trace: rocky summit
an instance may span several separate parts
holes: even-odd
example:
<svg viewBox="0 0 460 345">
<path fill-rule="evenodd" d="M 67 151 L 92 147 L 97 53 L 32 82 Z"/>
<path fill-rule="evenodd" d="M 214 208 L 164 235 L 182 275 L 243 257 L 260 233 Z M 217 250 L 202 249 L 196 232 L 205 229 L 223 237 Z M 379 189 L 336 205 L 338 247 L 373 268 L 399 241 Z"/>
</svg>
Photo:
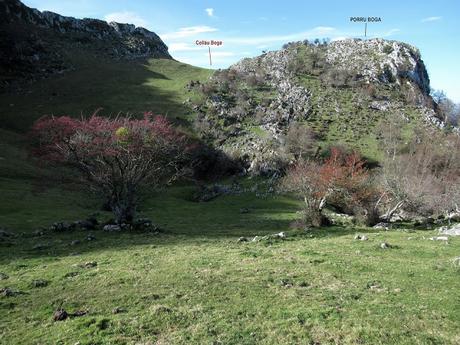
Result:
<svg viewBox="0 0 460 345">
<path fill-rule="evenodd" d="M 406 80 L 415 84 L 419 88 L 423 95 L 427 95 L 430 91 L 429 77 L 418 49 L 406 43 L 394 41 L 389 41 L 378 38 L 369 40 L 349 39 L 335 41 L 328 45 L 326 56 L 327 62 L 333 65 L 337 68 L 355 73 L 362 76 L 368 82 L 382 82 L 387 83 L 393 81 L 400 83 Z"/>
<path fill-rule="evenodd" d="M 171 59 L 167 47 L 158 35 L 144 28 L 129 24 L 124 24 L 113 22 L 108 23 L 102 20 L 94 19 L 79 19 L 64 16 L 48 11 L 41 12 L 26 6 L 17 0 L 0 0 L 0 89 L 14 89 L 24 81 L 28 82 L 54 74 L 60 74 L 76 68 L 75 56 L 84 51 L 98 57 L 113 59 L 162 58 Z"/>
</svg>

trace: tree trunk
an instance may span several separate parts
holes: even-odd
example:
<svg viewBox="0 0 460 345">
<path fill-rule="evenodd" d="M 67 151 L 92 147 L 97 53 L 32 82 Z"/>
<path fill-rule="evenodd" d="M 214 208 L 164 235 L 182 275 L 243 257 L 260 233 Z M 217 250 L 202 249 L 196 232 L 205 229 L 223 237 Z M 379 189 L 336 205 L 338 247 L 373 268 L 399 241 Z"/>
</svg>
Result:
<svg viewBox="0 0 460 345">
<path fill-rule="evenodd" d="M 125 223 L 128 224 L 132 223 L 135 217 L 136 210 L 136 206 L 134 202 L 127 200 L 113 200 L 111 203 L 111 208 L 115 218 L 116 223 L 119 224 Z"/>
<path fill-rule="evenodd" d="M 128 224 L 132 223 L 136 214 L 136 211 L 134 206 L 133 205 L 129 205 L 122 202 L 119 202 L 115 204 L 112 204 L 112 211 L 115 217 L 115 221 L 119 224 L 124 224 L 122 223 Z"/>
<path fill-rule="evenodd" d="M 394 213 L 401 208 L 404 203 L 403 201 L 399 201 L 393 208 L 388 210 L 386 214 L 381 218 L 383 218 L 385 222 L 389 222 Z"/>
</svg>

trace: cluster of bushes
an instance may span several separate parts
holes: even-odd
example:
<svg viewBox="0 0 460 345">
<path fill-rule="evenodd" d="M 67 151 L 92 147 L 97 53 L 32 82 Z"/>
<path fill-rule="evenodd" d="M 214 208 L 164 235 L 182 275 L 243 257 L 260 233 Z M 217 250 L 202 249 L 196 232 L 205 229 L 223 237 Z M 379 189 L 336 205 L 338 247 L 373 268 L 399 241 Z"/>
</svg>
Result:
<svg viewBox="0 0 460 345">
<path fill-rule="evenodd" d="M 401 120 L 394 118 L 379 126 L 381 148 L 385 154 L 379 166 L 372 166 L 356 152 L 333 146 L 323 158 L 311 153 L 312 141 L 307 141 L 304 146 L 298 140 L 295 146 L 303 147 L 309 154 L 297 155 L 298 161 L 288 168 L 279 185 L 281 191 L 292 193 L 304 202 L 303 212 L 306 224 L 316 226 L 326 225 L 328 221 L 323 212 L 325 207 L 330 207 L 340 212 L 355 216 L 357 220 L 366 225 L 373 225 L 380 221 L 390 221 L 393 215 L 401 209 L 412 215 L 438 217 L 459 211 L 460 189 L 460 137 L 455 133 L 448 134 L 421 126 L 414 129 L 410 136 L 402 131 L 404 125 Z"/>
<path fill-rule="evenodd" d="M 310 75 L 317 76 L 321 74 L 324 70 L 326 65 L 325 52 L 325 46 L 296 46 L 297 52 L 294 58 L 290 61 L 288 66 L 288 70 L 295 75 Z"/>
<path fill-rule="evenodd" d="M 292 43 L 287 45 L 289 47 L 293 47 L 298 51 L 288 64 L 288 69 L 291 73 L 297 76 L 302 75 L 308 75 L 318 77 L 323 84 L 324 85 L 335 87 L 352 87 L 363 86 L 363 76 L 345 69 L 339 69 L 329 64 L 326 60 L 326 56 L 327 42 L 319 43 L 309 43 L 308 40 L 306 44 Z"/>
<path fill-rule="evenodd" d="M 423 127 L 415 128 L 412 137 L 408 139 L 403 136 L 401 132 L 402 126 L 396 121 L 392 123 L 387 123 L 381 126 L 381 141 L 386 155 L 382 163 L 382 170 L 383 182 L 386 188 L 394 197 L 395 203 L 400 202 L 405 209 L 423 215 L 442 215 L 458 209 L 458 201 L 460 197 L 460 137 L 455 133 L 444 133 L 434 128 L 430 129 Z"/>
<path fill-rule="evenodd" d="M 251 88 L 262 89 L 267 87 L 265 76 L 262 70 L 257 70 L 251 73 L 243 74 L 234 69 L 226 69 L 222 70 L 216 71 L 212 78 L 203 84 L 199 84 L 200 90 L 203 94 L 209 97 L 215 94 L 236 94 L 246 88 Z"/>
<path fill-rule="evenodd" d="M 292 47 L 297 47 L 301 45 L 303 45 L 309 47 L 327 46 L 330 42 L 330 38 L 325 38 L 321 39 L 317 38 L 316 39 L 310 40 L 306 39 L 302 41 L 290 42 L 287 43 L 282 46 L 283 49 L 288 49 Z"/>
<path fill-rule="evenodd" d="M 334 68 L 331 66 L 325 70 L 325 72 L 320 75 L 320 79 L 323 84 L 338 88 L 345 87 L 353 87 L 362 85 L 363 78 L 361 75 L 352 72 L 348 70 Z"/>
</svg>

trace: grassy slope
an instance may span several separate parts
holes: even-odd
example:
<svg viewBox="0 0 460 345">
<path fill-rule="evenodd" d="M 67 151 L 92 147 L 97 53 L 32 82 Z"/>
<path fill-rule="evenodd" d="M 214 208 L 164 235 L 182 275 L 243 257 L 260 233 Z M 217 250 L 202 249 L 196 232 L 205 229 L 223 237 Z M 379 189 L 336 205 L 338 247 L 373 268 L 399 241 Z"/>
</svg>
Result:
<svg viewBox="0 0 460 345">
<path fill-rule="evenodd" d="M 0 297 L 0 335 L 4 344 L 56 343 L 73 344 L 78 341 L 82 344 L 189 344 L 194 343 L 261 344 L 316 343 L 325 344 L 457 344 L 459 340 L 460 302 L 458 298 L 460 269 L 451 263 L 460 251 L 460 240 L 452 239 L 449 245 L 428 239 L 434 232 L 420 230 L 409 233 L 402 231 L 379 232 L 374 230 L 334 227 L 309 233 L 289 230 L 288 224 L 295 216 L 296 204 L 285 198 L 258 199 L 252 194 L 223 197 L 208 203 L 189 202 L 191 188 L 178 186 L 149 199 L 142 211 L 168 231 L 160 235 L 92 232 L 97 240 L 88 242 L 84 231 L 33 238 L 17 239 L 12 247 L 0 247 L 0 271 L 9 275 L 10 279 L 1 281 L 1 287 L 7 286 L 24 293 L 13 297 Z M 2 217 L 4 222 L 10 220 L 18 230 L 31 231 L 30 220 L 37 226 L 58 219 L 72 220 L 92 212 L 91 206 L 70 207 L 84 201 L 85 197 L 77 192 L 54 193 L 50 190 L 36 198 L 34 205 L 46 200 L 46 207 L 38 208 L 20 220 L 14 214 Z M 286 231 L 290 232 L 286 241 L 237 243 L 237 237 Z M 60 306 L 69 311 L 88 310 L 89 315 L 60 322 L 52 322 L 53 311 Z M 30 287 L 33 279 L 46 279 L 50 285 L 40 288 Z M 356 241 L 352 238 L 357 230 L 366 233 L 370 241 Z M 77 266 L 88 261 L 97 261 L 97 268 L 82 269 Z M 383 240 L 398 247 L 382 251 L 378 246 Z M 33 250 L 36 243 L 49 245 L 45 250 Z M 240 214 L 239 207 L 250 207 L 251 213 Z M 116 306 L 127 310 L 119 314 L 111 314 Z M 69 243 L 77 239 L 83 243 L 73 246 Z M 65 276 L 74 271 L 74 277 Z"/>
<path fill-rule="evenodd" d="M 364 105 L 356 106 L 363 101 L 362 97 L 359 93 L 347 88 L 343 89 L 323 86 L 319 80 L 315 77 L 309 76 L 303 76 L 299 78 L 299 83 L 303 86 L 312 91 L 312 106 L 313 110 L 307 122 L 315 132 L 320 134 L 324 139 L 324 144 L 333 144 L 339 143 L 358 148 L 361 153 L 369 159 L 378 160 L 381 154 L 373 130 L 374 126 L 378 123 L 379 119 L 385 116 L 380 113 L 367 108 L 367 101 Z"/>
<path fill-rule="evenodd" d="M 119 112 L 137 114 L 147 111 L 171 116 L 175 118 L 188 116 L 188 111 L 181 103 L 187 98 L 193 98 L 197 95 L 187 93 L 185 86 L 191 80 L 204 80 L 210 76 L 213 71 L 195 67 L 171 60 L 160 59 L 124 61 L 117 62 L 92 59 L 87 57 L 80 57 L 76 54 L 73 58 L 73 63 L 79 67 L 75 70 L 53 78 L 38 81 L 24 90 L 22 94 L 0 94 L 0 112 L 2 116 L 2 122 L 1 127 L 18 131 L 24 131 L 28 129 L 33 121 L 43 115 L 65 115 L 76 116 L 92 114 L 97 108 L 103 108 L 102 114 L 115 114 Z"/>
<path fill-rule="evenodd" d="M 85 242 L 86 233 L 55 234 L 37 238 L 16 238 L 12 246 L 0 245 L 0 271 L 9 275 L 9 279 L 0 281 L 0 289 L 7 286 L 24 293 L 13 297 L 0 296 L 0 342 L 7 344 L 51 343 L 72 344 L 78 341 L 82 344 L 182 343 L 275 344 L 285 343 L 454 344 L 459 342 L 459 271 L 450 262 L 459 253 L 460 243 L 456 238 L 448 246 L 425 239 L 432 232 L 376 232 L 368 229 L 332 228 L 319 230 L 311 235 L 291 232 L 288 240 L 282 242 L 236 243 L 237 237 L 286 231 L 291 220 L 295 218 L 296 203 L 283 197 L 260 199 L 251 194 L 223 197 L 209 203 L 190 202 L 191 186 L 178 186 L 148 198 L 142 212 L 168 231 L 158 236 L 143 234 L 108 234 L 93 231 L 97 241 Z M 22 96 L 0 96 L 3 127 L 24 132 L 35 118 L 48 113 L 77 115 L 89 112 L 102 105 L 107 113 L 150 110 L 182 116 L 187 114 L 180 102 L 190 96 L 182 90 L 189 79 L 205 79 L 211 72 L 170 61 L 154 60 L 144 64 L 130 63 L 106 64 L 94 61 L 73 74 L 39 82 Z M 23 136 L 10 131 L 0 130 L 0 223 L 14 231 L 27 233 L 58 220 L 76 220 L 94 212 L 98 203 L 70 184 L 58 189 L 54 172 L 34 166 L 27 158 Z M 89 315 L 57 323 L 51 321 L 53 311 L 61 305 L 69 311 L 88 309 Z M 369 233 L 370 241 L 359 242 L 351 240 L 356 230 Z M 377 248 L 383 239 L 400 248 L 384 251 Z M 31 288 L 33 279 L 47 279 L 50 285 L 40 288 Z M 96 268 L 82 269 L 75 265 L 94 260 L 99 264 Z M 111 311 L 116 305 L 125 308 L 126 312 L 114 315 Z M 239 214 L 240 207 L 250 207 L 251 213 Z M 32 249 L 37 243 L 49 245 L 43 250 Z M 368 288 L 375 280 L 382 290 Z M 83 240 L 81 244 L 70 246 L 75 239 Z M 69 272 L 77 272 L 74 277 L 65 277 Z"/>
</svg>

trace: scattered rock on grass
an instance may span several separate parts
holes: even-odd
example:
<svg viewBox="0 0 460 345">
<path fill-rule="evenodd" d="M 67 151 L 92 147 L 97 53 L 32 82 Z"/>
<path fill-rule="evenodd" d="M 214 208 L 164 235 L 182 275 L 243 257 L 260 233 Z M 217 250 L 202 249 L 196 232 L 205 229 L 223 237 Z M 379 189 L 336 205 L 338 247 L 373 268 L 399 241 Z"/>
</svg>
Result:
<svg viewBox="0 0 460 345">
<path fill-rule="evenodd" d="M 373 226 L 374 229 L 378 229 L 389 230 L 391 228 L 391 224 L 382 222 L 380 223 L 379 223 Z"/>
<path fill-rule="evenodd" d="M 12 289 L 8 287 L 5 287 L 0 289 L 0 295 L 7 297 L 12 297 L 21 294 L 22 292 L 15 290 Z"/>
<path fill-rule="evenodd" d="M 132 227 L 133 225 L 134 230 L 141 231 L 145 231 L 154 233 L 161 232 L 161 229 L 154 224 L 151 219 L 147 218 L 138 218 L 133 222 Z"/>
<path fill-rule="evenodd" d="M 47 230 L 43 228 L 35 230 L 32 234 L 32 237 L 40 237 L 45 235 Z"/>
<path fill-rule="evenodd" d="M 56 321 L 62 321 L 68 318 L 69 315 L 68 314 L 64 309 L 59 309 L 55 311 L 53 315 L 53 320 Z"/>
<path fill-rule="evenodd" d="M 380 248 L 383 249 L 390 249 L 392 247 L 389 243 L 385 242 L 383 242 L 380 244 Z"/>
<path fill-rule="evenodd" d="M 447 241 L 449 240 L 448 236 L 438 236 L 436 237 L 431 237 L 430 240 L 435 241 Z"/>
<path fill-rule="evenodd" d="M 273 238 L 281 239 L 285 239 L 286 237 L 286 236 L 285 232 L 280 232 L 278 233 L 270 236 Z"/>
<path fill-rule="evenodd" d="M 254 242 L 258 242 L 273 239 L 284 239 L 287 237 L 285 232 L 280 232 L 275 234 L 263 236 L 256 236 L 250 241 Z"/>
<path fill-rule="evenodd" d="M 5 280 L 9 279 L 9 276 L 6 274 L 2 272 L 0 272 L 0 280 Z"/>
<path fill-rule="evenodd" d="M 86 237 L 87 242 L 88 241 L 92 241 L 96 240 L 96 236 L 95 238 L 92 234 L 88 234 Z"/>
<path fill-rule="evenodd" d="M 372 281 L 367 284 L 367 288 L 374 291 L 378 292 L 382 292 L 386 290 L 386 289 L 382 287 L 381 283 L 377 281 Z"/>
<path fill-rule="evenodd" d="M 73 240 L 70 244 L 71 246 L 75 246 L 80 244 L 82 242 L 79 240 Z"/>
<path fill-rule="evenodd" d="M 78 265 L 82 268 L 92 268 L 97 266 L 97 262 L 95 261 L 91 261 L 87 262 L 83 263 L 85 264 L 83 264 Z"/>
<path fill-rule="evenodd" d="M 355 235 L 354 239 L 357 240 L 365 241 L 368 240 L 368 237 L 364 235 L 360 235 L 358 234 L 356 235 Z"/>
<path fill-rule="evenodd" d="M 72 230 L 75 229 L 75 224 L 73 224 L 66 222 L 56 222 L 51 225 L 50 230 L 56 232 L 67 232 Z"/>
<path fill-rule="evenodd" d="M 61 309 L 56 310 L 53 315 L 53 320 L 56 321 L 61 321 L 65 320 L 70 317 L 80 317 L 85 315 L 89 313 L 88 312 L 87 310 L 78 310 L 73 313 L 69 313 L 65 310 L 61 308 Z"/>
<path fill-rule="evenodd" d="M 41 279 L 36 279 L 38 280 L 33 280 L 31 284 L 31 286 L 35 288 L 46 287 L 49 283 L 48 281 Z"/>
<path fill-rule="evenodd" d="M 289 279 L 281 279 L 280 281 L 280 285 L 284 287 L 292 287 L 294 285 L 292 281 Z"/>
<path fill-rule="evenodd" d="M 448 226 L 444 226 L 440 228 L 439 229 L 439 234 L 451 236 L 460 236 L 460 224 L 454 224 L 456 225 Z"/>
<path fill-rule="evenodd" d="M 112 314 L 117 314 L 126 312 L 126 310 L 124 308 L 120 307 L 116 307 L 112 310 Z"/>
<path fill-rule="evenodd" d="M 74 317 L 80 317 L 85 315 L 89 313 L 88 312 L 87 310 L 78 310 L 73 313 L 69 314 L 69 316 Z"/>
<path fill-rule="evenodd" d="M 245 237 L 240 237 L 238 240 L 238 242 L 248 242 L 248 239 Z"/>
<path fill-rule="evenodd" d="M 455 265 L 453 266 L 457 266 L 460 267 L 460 256 L 455 258 L 452 260 L 452 263 Z"/>
<path fill-rule="evenodd" d="M 122 230 L 122 229 L 119 225 L 113 224 L 108 224 L 103 227 L 103 231 L 112 232 L 117 232 Z"/>
<path fill-rule="evenodd" d="M 242 214 L 246 214 L 250 212 L 250 210 L 248 208 L 244 207 L 242 208 L 240 208 L 240 213 Z"/>
</svg>

